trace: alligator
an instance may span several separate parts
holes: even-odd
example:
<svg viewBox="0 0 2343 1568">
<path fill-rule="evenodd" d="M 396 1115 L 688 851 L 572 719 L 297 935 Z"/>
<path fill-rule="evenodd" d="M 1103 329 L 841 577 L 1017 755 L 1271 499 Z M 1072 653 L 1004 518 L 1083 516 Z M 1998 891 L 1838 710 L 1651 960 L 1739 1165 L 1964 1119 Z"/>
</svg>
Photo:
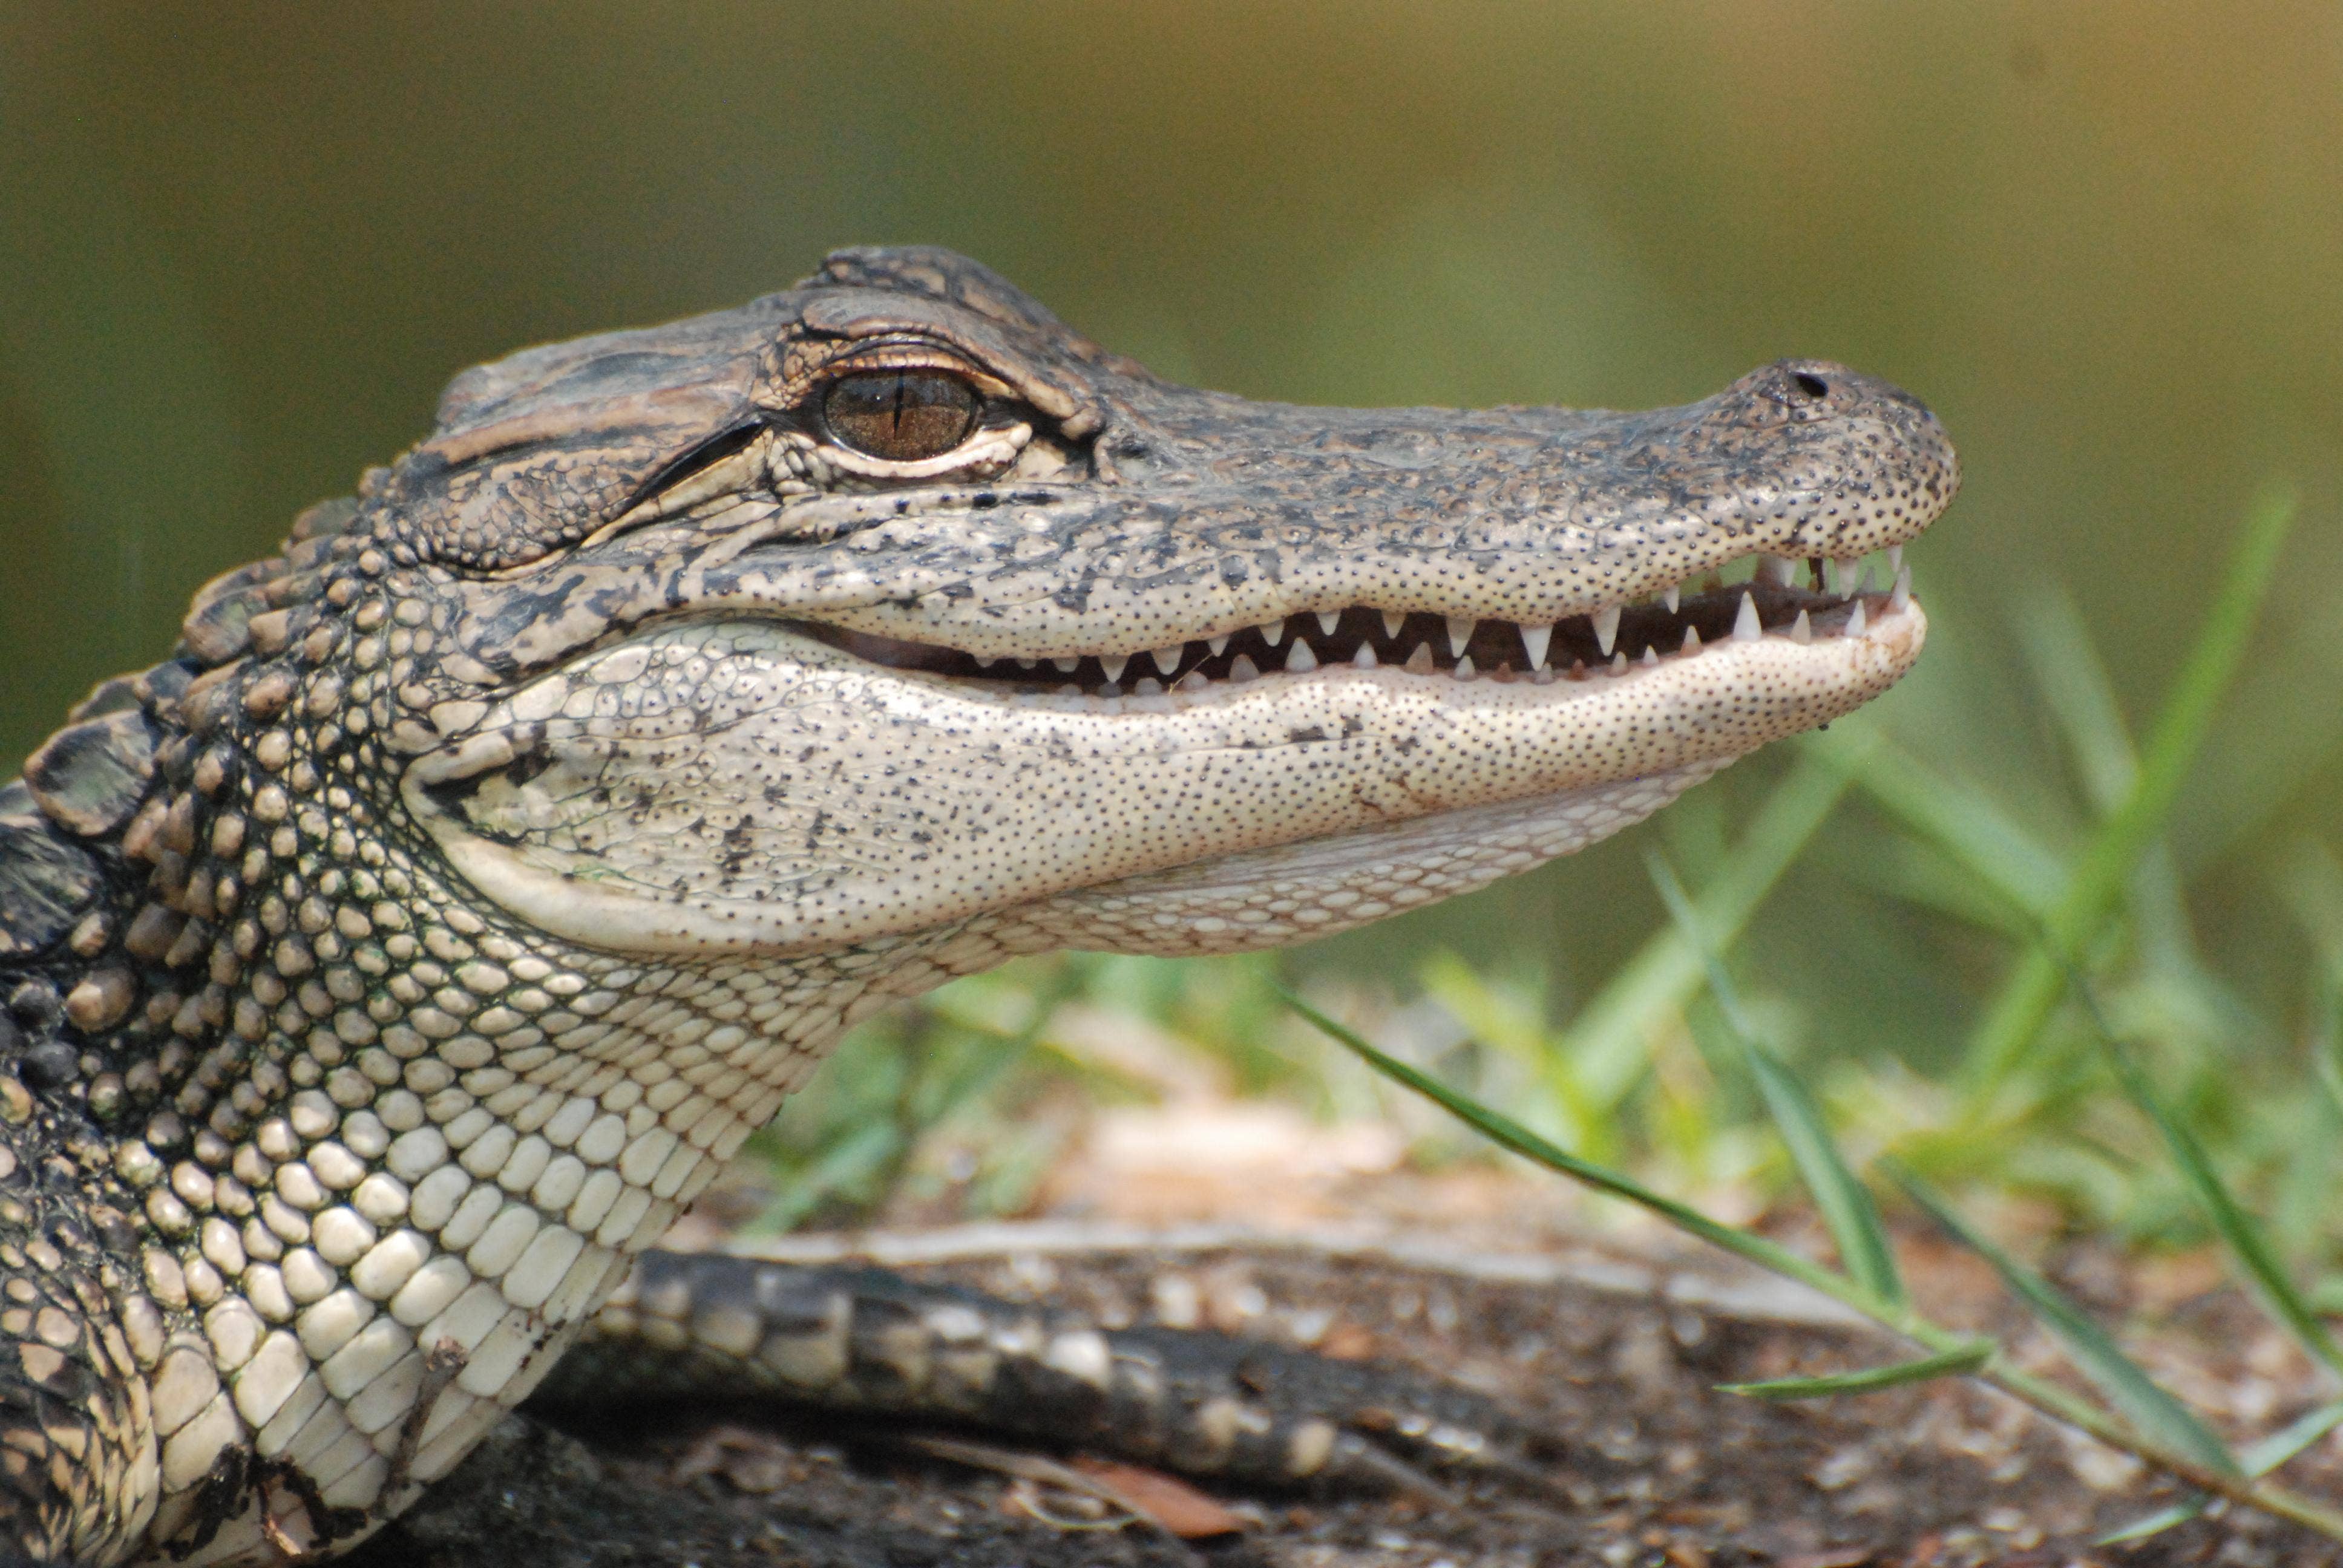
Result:
<svg viewBox="0 0 2343 1568">
<path fill-rule="evenodd" d="M 1263 1418 L 1242 1382 L 1182 1372 L 1192 1353 L 891 1283 L 645 1253 L 852 1022 L 950 978 L 1047 949 L 1222 954 L 1322 936 L 1478 887 L 1616 832 L 1761 744 L 1846 715 L 1910 668 L 1926 634 L 1900 551 L 1948 505 L 1959 470 L 1940 425 L 1908 394 L 1826 361 L 1777 362 L 1693 405 L 1648 412 L 1302 408 L 1173 386 L 1078 335 L 992 272 L 945 251 L 859 248 L 744 308 L 520 352 L 456 378 L 427 440 L 297 520 L 280 554 L 206 585 L 164 663 L 99 686 L 0 796 L 0 1553 L 27 1562 L 255 1563 L 335 1554 L 383 1524 L 455 1464 L 581 1341 L 833 1403 L 1012 1416 L 1036 1376 L 1091 1392 L 1099 1431 L 1187 1467 L 1309 1476 L 1356 1452 L 1356 1432 L 1321 1413 Z"/>
</svg>

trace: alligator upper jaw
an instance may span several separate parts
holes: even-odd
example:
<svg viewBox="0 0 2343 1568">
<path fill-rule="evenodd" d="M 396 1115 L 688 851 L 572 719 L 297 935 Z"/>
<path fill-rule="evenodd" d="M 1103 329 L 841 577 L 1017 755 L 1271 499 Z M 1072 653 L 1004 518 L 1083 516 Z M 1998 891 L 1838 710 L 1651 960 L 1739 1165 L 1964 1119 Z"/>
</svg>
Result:
<svg viewBox="0 0 2343 1568">
<path fill-rule="evenodd" d="M 1650 670 L 1728 643 L 1779 635 L 1803 646 L 1865 634 L 1908 607 L 1911 576 L 1898 545 L 1876 566 L 1858 560 L 1801 563 L 1766 554 L 1754 557 L 1755 574 L 1729 586 L 1713 573 L 1632 604 L 1528 625 L 1494 618 L 1385 610 L 1366 607 L 1304 611 L 1233 631 L 1190 638 L 1136 654 L 1077 650 L 1027 656 L 990 657 L 954 647 L 820 622 L 794 623 L 794 629 L 869 664 L 935 678 L 1021 705 L 1110 711 L 1213 699 L 1255 680 L 1341 667 L 1458 680 L 1543 685 Z"/>
</svg>

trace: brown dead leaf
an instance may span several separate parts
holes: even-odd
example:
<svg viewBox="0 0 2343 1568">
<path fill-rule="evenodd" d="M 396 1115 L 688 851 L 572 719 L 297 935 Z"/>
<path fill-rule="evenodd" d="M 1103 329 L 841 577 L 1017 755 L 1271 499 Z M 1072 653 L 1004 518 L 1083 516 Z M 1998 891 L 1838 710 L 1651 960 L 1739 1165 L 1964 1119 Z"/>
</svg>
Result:
<svg viewBox="0 0 2343 1568">
<path fill-rule="evenodd" d="M 1244 1520 L 1213 1498 L 1180 1479 L 1160 1471 L 1081 1456 L 1072 1461 L 1072 1467 L 1112 1495 L 1116 1501 L 1181 1540 L 1197 1540 L 1238 1533 L 1245 1528 Z"/>
</svg>

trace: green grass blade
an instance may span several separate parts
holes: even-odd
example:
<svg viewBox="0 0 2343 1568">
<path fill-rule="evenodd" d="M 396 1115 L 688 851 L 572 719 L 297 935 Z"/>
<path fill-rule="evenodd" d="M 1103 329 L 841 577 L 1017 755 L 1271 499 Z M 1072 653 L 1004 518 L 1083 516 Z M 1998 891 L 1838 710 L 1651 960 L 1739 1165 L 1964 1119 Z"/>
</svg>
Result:
<svg viewBox="0 0 2343 1568">
<path fill-rule="evenodd" d="M 1778 1131 L 1829 1230 L 1844 1269 L 1880 1300 L 1901 1306 L 1907 1298 L 1883 1222 L 1867 1190 L 1846 1165 L 1816 1108 L 1800 1082 L 1755 1041 L 1734 987 L 1690 898 L 1664 858 L 1653 850 L 1646 858 L 1652 879 L 1678 928 L 1706 965 L 1712 992 L 1751 1070 Z"/>
<path fill-rule="evenodd" d="M 2338 1113 L 2343 1113 L 2343 988 L 2331 982 L 2320 988 L 2310 1031 L 2310 1045 L 2316 1077 Z"/>
<path fill-rule="evenodd" d="M 2246 1475 L 2258 1478 L 2272 1473 L 2343 1423 L 2343 1400 L 2316 1407 L 2282 1428 L 2239 1451 L 2238 1459 Z M 2099 1536 L 2094 1544 L 2108 1545 L 2143 1539 L 2200 1516 L 2213 1501 L 2200 1493 Z"/>
<path fill-rule="evenodd" d="M 2062 584 L 2035 583 L 2022 591 L 2012 628 L 2035 686 L 2056 721 L 2085 791 L 2097 812 L 2114 809 L 2137 780 L 2137 757 L 2106 664 L 2091 639 L 2080 610 Z"/>
<path fill-rule="evenodd" d="M 1917 838 L 1931 844 L 2008 904 L 2038 919 L 2064 893 L 2067 876 L 2060 859 L 1974 785 L 1936 771 L 1878 734 L 1875 722 L 1859 714 L 1835 727 L 1834 736 L 1805 740 L 1805 754 L 1846 773 L 1875 807 Z M 1835 739 L 1840 729 L 1867 743 L 1855 746 Z"/>
<path fill-rule="evenodd" d="M 1387 1078 L 1435 1102 L 1502 1147 L 1588 1186 L 1653 1211 L 1683 1230 L 1755 1264 L 1800 1282 L 1865 1314 L 1893 1323 L 1901 1315 L 1853 1280 L 1838 1274 L 1764 1238 L 1744 1232 L 1643 1186 L 1624 1173 L 1579 1159 L 1493 1110 L 1462 1094 L 1415 1068 L 1383 1052 L 1354 1032 L 1289 993 L 1285 1000 L 1296 1013 Z"/>
<path fill-rule="evenodd" d="M 2093 1544 L 2102 1546 L 2116 1545 L 2145 1539 L 2199 1517 L 2212 1500 L 2201 1493 L 2180 1501 L 2094 1538 Z"/>
<path fill-rule="evenodd" d="M 2087 952 L 2114 911 L 2143 854 L 2157 838 L 2246 650 L 2253 625 L 2300 503 L 2289 486 L 2273 486 L 2256 501 L 2210 610 L 2147 741 L 2131 788 L 2098 826 L 2078 858 L 2066 891 L 2044 920 L 2051 942 L 2030 947 L 1980 1023 L 1968 1048 L 1972 1109 L 1982 1104 L 2026 1056 L 2063 993 L 2066 976 L 2053 951 Z"/>
<path fill-rule="evenodd" d="M 1980 1341 L 1912 1361 L 1882 1367 L 1809 1378 L 1795 1378 L 1715 1385 L 1717 1392 L 1771 1401 L 1784 1402 L 1870 1392 L 1902 1385 L 1969 1374 L 1984 1365 L 1993 1356 L 1995 1345 Z"/>
<path fill-rule="evenodd" d="M 1885 1302 L 1902 1304 L 1908 1299 L 1884 1224 L 1871 1196 L 1844 1161 L 1804 1086 L 1766 1051 L 1745 1040 L 1745 1054 L 1769 1111 L 1831 1233 L 1844 1268 Z"/>
<path fill-rule="evenodd" d="M 2300 1294 L 2258 1222 L 2235 1198 L 2215 1169 L 2201 1141 L 2172 1113 L 2137 1058 L 2117 1039 L 2083 974 L 2072 973 L 2069 982 L 2091 1021 L 2102 1050 L 2125 1093 L 2157 1126 L 2179 1170 L 2219 1235 L 2274 1315 L 2288 1329 L 2307 1353 L 2339 1375 L 2343 1375 L 2343 1353 L 2318 1316 Z"/>
<path fill-rule="evenodd" d="M 2059 1341 L 2075 1363 L 2138 1431 L 2209 1472 L 2234 1476 L 2243 1474 L 2238 1462 L 2221 1438 L 2124 1353 L 2086 1313 L 2041 1275 L 2022 1264 L 1966 1222 L 1955 1209 L 1913 1173 L 1891 1163 L 1889 1168 L 1906 1194 L 1953 1237 L 1991 1263 L 2008 1287 Z"/>
<path fill-rule="evenodd" d="M 2343 1401 L 2334 1401 L 2308 1411 L 2278 1432 L 2254 1442 L 2240 1452 L 2240 1462 L 2247 1475 L 2258 1477 L 2277 1470 L 2338 1426 L 2343 1426 Z"/>
<path fill-rule="evenodd" d="M 1564 1035 L 1564 1048 L 1576 1065 L 1578 1081 L 1591 1103 L 1604 1111 L 1616 1105 L 1637 1081 L 1647 1064 L 1650 1038 L 1664 1020 L 1697 991 L 1704 970 L 1700 958 L 1680 931 L 1671 927 L 1658 930 L 1581 1010 Z M 1850 786 L 1849 769 L 1808 753 L 1778 784 L 1722 866 L 1697 896 L 1702 928 L 1725 943 L 1735 941 L 1758 906 L 1817 832 Z"/>
</svg>

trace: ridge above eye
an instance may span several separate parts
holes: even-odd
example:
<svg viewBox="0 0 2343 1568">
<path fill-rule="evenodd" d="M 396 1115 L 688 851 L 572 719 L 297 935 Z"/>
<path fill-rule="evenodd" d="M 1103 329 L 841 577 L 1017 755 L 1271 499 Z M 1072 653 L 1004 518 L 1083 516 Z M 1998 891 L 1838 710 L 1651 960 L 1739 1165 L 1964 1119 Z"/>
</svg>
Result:
<svg viewBox="0 0 2343 1568">
<path fill-rule="evenodd" d="M 822 419 L 832 437 L 856 452 L 890 461 L 918 461 L 940 456 L 960 446 L 974 429 L 982 407 L 982 397 L 965 377 L 944 370 L 906 367 L 852 372 L 838 377 L 821 397 Z"/>
</svg>

